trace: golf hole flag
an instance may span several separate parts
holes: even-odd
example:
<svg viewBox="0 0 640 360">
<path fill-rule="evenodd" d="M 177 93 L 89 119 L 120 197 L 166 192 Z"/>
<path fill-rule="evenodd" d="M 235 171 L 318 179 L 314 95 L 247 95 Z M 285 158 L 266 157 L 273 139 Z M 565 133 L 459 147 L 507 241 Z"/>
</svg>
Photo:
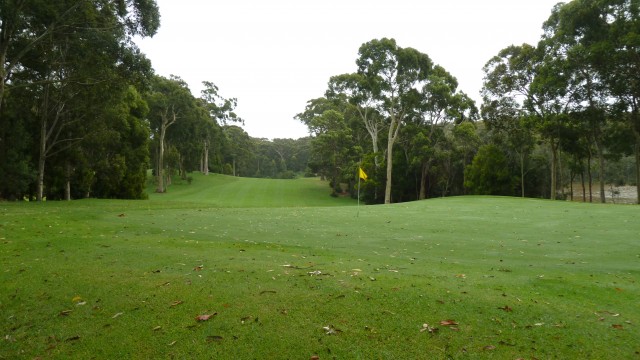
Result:
<svg viewBox="0 0 640 360">
<path fill-rule="evenodd" d="M 364 172 L 362 168 L 359 168 L 359 178 L 363 180 L 367 180 L 367 174 Z"/>
</svg>

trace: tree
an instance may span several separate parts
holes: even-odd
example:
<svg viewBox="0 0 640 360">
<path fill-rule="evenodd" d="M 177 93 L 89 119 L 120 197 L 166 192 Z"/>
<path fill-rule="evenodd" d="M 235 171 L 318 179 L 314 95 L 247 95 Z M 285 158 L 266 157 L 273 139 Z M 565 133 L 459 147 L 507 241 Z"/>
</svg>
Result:
<svg viewBox="0 0 640 360">
<path fill-rule="evenodd" d="M 510 149 L 514 152 L 518 162 L 520 175 L 520 184 L 521 196 L 525 198 L 526 189 L 525 189 L 527 169 L 526 168 L 527 161 L 535 146 L 535 140 L 534 131 L 529 117 L 518 111 L 513 99 L 511 98 L 503 98 L 501 99 L 483 103 L 482 114 L 488 129 L 494 133 L 494 143 L 497 137 L 504 137 Z"/>
<path fill-rule="evenodd" d="M 230 98 L 226 99 L 219 95 L 219 88 L 213 82 L 203 81 L 204 88 L 201 92 L 201 99 L 207 112 L 208 112 L 210 119 L 213 123 L 205 125 L 202 156 L 202 172 L 207 176 L 209 172 L 209 155 L 211 143 L 215 133 L 214 130 L 217 126 L 227 126 L 230 122 L 243 124 L 244 120 L 237 115 L 234 111 L 237 105 L 237 98 Z"/>
<path fill-rule="evenodd" d="M 223 127 L 223 131 L 225 138 L 225 153 L 228 161 L 231 161 L 226 163 L 230 165 L 231 173 L 228 175 L 239 176 L 249 175 L 247 170 L 251 161 L 254 151 L 253 145 L 254 145 L 249 136 L 243 129 L 238 126 L 232 125 L 227 125 Z"/>
<path fill-rule="evenodd" d="M 329 89 L 326 94 L 326 98 L 335 98 L 341 94 L 345 96 L 348 100 L 355 108 L 371 140 L 374 162 L 376 169 L 380 166 L 379 147 L 379 135 L 385 125 L 384 119 L 375 107 L 375 101 L 371 87 L 367 87 L 367 80 L 363 74 L 357 73 L 345 74 L 332 77 L 329 82 Z"/>
<path fill-rule="evenodd" d="M 438 132 L 442 126 L 448 123 L 462 122 L 466 119 L 473 120 L 477 111 L 473 101 L 465 94 L 458 91 L 458 81 L 441 66 L 435 65 L 427 78 L 421 90 L 419 106 L 414 109 L 410 120 L 416 127 L 418 142 L 422 150 L 417 152 L 417 156 L 414 161 L 419 162 L 421 175 L 419 199 L 425 199 L 427 191 L 427 180 L 430 168 L 434 160 L 434 150 L 438 145 L 438 141 L 443 140 L 444 136 L 439 136 Z"/>
<path fill-rule="evenodd" d="M 173 76 L 169 79 L 157 75 L 153 80 L 151 92 L 147 96 L 146 100 L 149 104 L 150 110 L 150 124 L 155 139 L 157 139 L 156 175 L 157 179 L 157 187 L 156 192 L 161 193 L 166 192 L 166 185 L 164 155 L 166 148 L 165 140 L 168 129 L 176 123 L 180 117 L 186 117 L 189 113 L 194 111 L 196 106 L 195 99 L 192 95 L 186 83 L 178 77 Z"/>
<path fill-rule="evenodd" d="M 556 199 L 557 194 L 558 156 L 561 134 L 566 123 L 568 108 L 572 104 L 570 100 L 572 95 L 568 90 L 567 83 L 567 74 L 564 68 L 565 62 L 561 59 L 556 58 L 544 51 L 544 44 L 538 47 L 525 44 L 519 46 L 511 46 L 503 49 L 482 68 L 485 73 L 485 79 L 482 92 L 485 104 L 496 101 L 501 104 L 513 106 L 513 112 L 517 113 L 518 117 L 527 116 L 534 120 L 536 129 L 549 146 L 551 157 L 551 187 L 550 195 L 551 199 Z"/>
<path fill-rule="evenodd" d="M 0 111 L 2 107 L 5 92 L 12 84 L 12 77 L 15 71 L 23 67 L 23 60 L 45 39 L 54 33 L 69 33 L 80 29 L 97 31 L 107 29 L 117 30 L 119 40 L 128 43 L 132 36 L 136 35 L 145 36 L 153 36 L 159 27 L 160 21 L 159 11 L 155 0 L 127 0 L 102 3 L 88 2 L 77 0 L 59 0 L 54 2 L 43 0 L 8 0 L 0 3 Z M 108 19 L 112 27 L 91 27 L 86 21 L 90 19 Z M 87 16 L 81 19 L 79 15 Z"/>
<path fill-rule="evenodd" d="M 497 146 L 491 144 L 481 146 L 473 160 L 471 165 L 467 168 L 465 186 L 469 189 L 472 194 L 483 195 L 512 195 L 512 179 L 509 172 L 507 159 L 503 153 Z"/>
<path fill-rule="evenodd" d="M 393 148 L 402 126 L 405 122 L 407 117 L 415 108 L 419 106 L 420 98 L 419 90 L 432 71 L 433 65 L 428 55 L 421 53 L 414 49 L 399 47 L 393 39 L 384 38 L 379 40 L 373 40 L 360 46 L 359 57 L 356 62 L 358 67 L 358 73 L 364 77 L 364 84 L 371 94 L 374 105 L 378 110 L 388 121 L 388 127 L 386 157 L 387 163 L 386 171 L 385 204 L 389 204 L 391 200 L 393 162 Z"/>
<path fill-rule="evenodd" d="M 618 118 L 626 121 L 628 128 L 635 138 L 636 182 L 640 184 L 640 82 L 638 50 L 640 49 L 640 37 L 637 32 L 640 25 L 640 10 L 636 0 L 575 0 L 569 3 L 558 6 L 547 23 L 547 27 L 552 30 L 555 37 L 570 45 L 572 50 L 570 54 L 580 63 L 583 75 L 581 79 L 586 82 L 584 98 L 590 114 L 589 118 L 594 126 L 595 136 L 601 139 L 600 124 L 603 122 L 599 104 L 614 104 L 612 113 Z M 602 143 L 597 144 L 599 155 L 599 161 L 603 164 Z M 637 190 L 638 203 L 640 203 L 640 185 Z M 604 93 L 606 97 L 598 96 L 598 93 Z M 603 192 L 601 179 L 601 197 Z"/>
<path fill-rule="evenodd" d="M 131 41 L 133 35 L 152 36 L 159 26 L 159 16 L 157 7 L 154 0 L 123 1 L 100 4 L 94 2 L 65 0 L 50 2 L 38 0 L 9 0 L 0 4 L 0 98 L 0 127 L 4 128 L 7 121 L 4 110 L 7 99 L 14 100 L 18 97 L 8 97 L 9 92 L 19 92 L 25 89 L 32 93 L 32 102 L 22 103 L 23 108 L 35 111 L 38 119 L 37 126 L 31 127 L 38 140 L 36 198 L 42 201 L 45 191 L 45 168 L 47 161 L 56 155 L 61 155 L 68 169 L 72 168 L 71 160 L 67 155 L 80 144 L 85 134 L 79 125 L 86 125 L 99 118 L 100 106 L 107 102 L 92 97 L 96 88 L 111 82 L 112 89 L 123 86 L 124 73 L 133 74 L 146 64 Z M 67 198 L 69 198 L 70 172 L 67 170 Z M 139 78 L 138 74 L 128 77 L 128 81 Z"/>
</svg>

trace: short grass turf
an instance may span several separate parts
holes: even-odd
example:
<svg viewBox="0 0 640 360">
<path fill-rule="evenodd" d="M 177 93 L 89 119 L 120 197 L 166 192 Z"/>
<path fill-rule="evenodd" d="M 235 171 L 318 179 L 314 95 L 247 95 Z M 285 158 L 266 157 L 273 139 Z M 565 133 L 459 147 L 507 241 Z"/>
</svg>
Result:
<svg viewBox="0 0 640 360">
<path fill-rule="evenodd" d="M 640 359 L 640 238 L 639 207 L 633 206 L 596 205 L 513 198 L 459 197 L 385 206 L 360 207 L 359 217 L 355 207 L 232 207 L 234 196 L 221 207 L 194 196 L 187 203 L 154 195 L 149 201 L 107 201 L 89 200 L 35 204 L 1 203 L 0 211 L 0 359 L 182 358 L 261 359 L 420 359 Z M 207 321 L 197 321 L 200 315 L 212 315 Z"/>
</svg>

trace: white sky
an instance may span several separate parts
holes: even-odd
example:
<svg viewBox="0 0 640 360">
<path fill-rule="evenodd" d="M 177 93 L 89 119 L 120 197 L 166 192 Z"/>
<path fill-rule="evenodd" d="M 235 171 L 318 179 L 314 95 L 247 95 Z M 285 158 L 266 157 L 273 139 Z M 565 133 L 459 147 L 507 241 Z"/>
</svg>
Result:
<svg viewBox="0 0 640 360">
<path fill-rule="evenodd" d="M 399 46 L 414 48 L 429 55 L 434 62 L 442 66 L 458 79 L 461 90 L 473 98 L 479 106 L 484 64 L 502 49 L 512 44 L 537 43 L 542 33 L 541 27 L 558 0 L 263 0 L 157 0 L 161 15 L 161 28 L 153 38 L 137 41 L 141 49 L 150 58 L 157 73 L 164 76 L 172 74 L 182 77 L 189 85 L 195 97 L 199 97 L 203 81 L 212 81 L 218 86 L 223 97 L 239 99 L 236 113 L 245 120 L 245 130 L 253 137 L 276 138 L 296 138 L 308 135 L 306 127 L 293 118 L 304 110 L 307 100 L 324 96 L 330 76 L 355 72 L 359 46 L 366 42 L 384 37 L 395 38 Z"/>
</svg>

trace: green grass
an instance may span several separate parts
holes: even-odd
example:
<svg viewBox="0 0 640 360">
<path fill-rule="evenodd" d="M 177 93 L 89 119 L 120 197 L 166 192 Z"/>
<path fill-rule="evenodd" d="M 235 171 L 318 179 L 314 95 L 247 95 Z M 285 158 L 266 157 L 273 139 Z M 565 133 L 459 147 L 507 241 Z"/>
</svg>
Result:
<svg viewBox="0 0 640 360">
<path fill-rule="evenodd" d="M 35 204 L 0 203 L 0 359 L 137 358 L 309 359 L 313 354 L 323 359 L 518 359 L 640 359 L 640 228 L 638 207 L 602 205 L 490 197 L 457 197 L 394 205 L 361 207 L 359 217 L 354 206 L 310 206 L 314 204 L 353 204 L 353 200 L 329 198 L 327 185 L 307 180 L 288 181 L 283 192 L 265 190 L 279 199 L 256 193 L 264 207 L 256 207 L 240 193 L 273 187 L 257 180 L 197 177 L 192 185 L 173 186 L 168 194 L 152 195 L 150 201 L 107 201 L 89 200 Z M 296 187 L 317 186 L 317 193 L 296 195 Z M 216 313 L 209 321 L 197 322 L 195 316 Z M 439 329 L 435 332 L 420 331 L 425 323 Z M 456 320 L 456 327 L 439 325 L 442 320 Z M 207 194 L 190 191 L 199 187 L 211 189 Z M 296 199 L 304 200 L 306 207 L 294 207 Z M 216 187 L 225 189 L 226 196 L 215 191 Z M 336 333 L 325 334 L 327 325 Z"/>
<path fill-rule="evenodd" d="M 191 175 L 194 179 L 192 184 L 178 180 L 165 194 L 156 194 L 152 183 L 148 189 L 150 199 L 166 202 L 171 201 L 195 203 L 204 203 L 217 207 L 249 208 L 262 207 L 299 207 L 338 206 L 357 205 L 356 201 L 348 197 L 333 198 L 329 196 L 331 190 L 327 182 L 322 182 L 315 178 L 305 178 L 293 180 L 241 178 L 217 174 L 203 175 L 195 173 Z"/>
</svg>

